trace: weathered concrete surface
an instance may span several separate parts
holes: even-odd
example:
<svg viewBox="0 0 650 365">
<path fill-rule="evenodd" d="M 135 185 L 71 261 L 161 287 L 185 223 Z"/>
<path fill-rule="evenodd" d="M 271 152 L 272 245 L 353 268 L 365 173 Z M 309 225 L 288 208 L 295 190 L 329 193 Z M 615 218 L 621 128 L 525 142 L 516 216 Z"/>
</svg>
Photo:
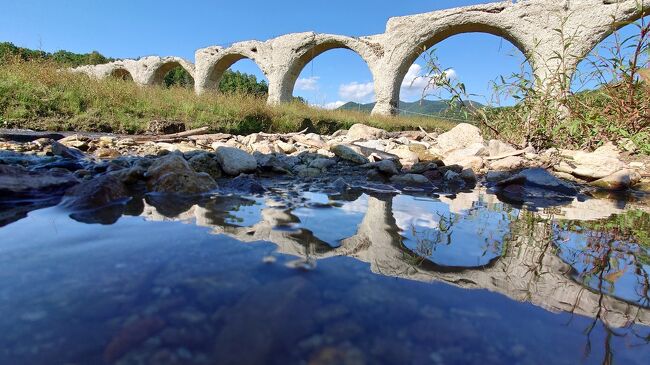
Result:
<svg viewBox="0 0 650 365">
<path fill-rule="evenodd" d="M 176 58 L 147 57 L 137 61 L 125 60 L 105 65 L 81 67 L 77 70 L 99 77 L 106 77 L 119 70 L 127 70 L 136 82 L 145 86 L 161 82 L 161 75 L 170 69 L 172 63 L 180 64 L 193 74 L 197 93 L 216 88 L 225 70 L 240 59 L 249 58 L 257 64 L 269 81 L 268 103 L 291 102 L 295 83 L 303 67 L 316 56 L 331 49 L 342 48 L 353 50 L 366 62 L 373 76 L 376 99 L 374 114 L 395 114 L 399 101 L 400 86 L 410 66 L 425 50 L 454 35 L 473 32 L 488 33 L 505 38 L 518 48 L 528 59 L 538 81 L 537 86 L 542 92 L 560 93 L 569 82 L 578 63 L 600 42 L 618 28 L 645 15 L 650 9 L 650 2 L 641 3 L 637 0 L 523 0 L 518 2 L 505 1 L 392 18 L 388 21 L 385 33 L 366 37 L 350 37 L 309 32 L 284 35 L 267 41 L 249 41 L 236 43 L 227 48 L 211 47 L 200 49 L 195 53 L 196 73 L 191 64 Z M 480 57 L 475 61 L 480 67 Z"/>
<path fill-rule="evenodd" d="M 81 66 L 74 69 L 74 71 L 84 73 L 97 78 L 115 77 L 127 79 L 131 79 L 138 84 L 143 85 L 160 85 L 164 82 L 164 78 L 167 73 L 176 67 L 180 66 L 189 72 L 192 77 L 194 77 L 194 64 L 179 57 L 167 57 L 149 56 L 135 60 L 127 59 L 99 65 L 91 66 Z"/>
</svg>

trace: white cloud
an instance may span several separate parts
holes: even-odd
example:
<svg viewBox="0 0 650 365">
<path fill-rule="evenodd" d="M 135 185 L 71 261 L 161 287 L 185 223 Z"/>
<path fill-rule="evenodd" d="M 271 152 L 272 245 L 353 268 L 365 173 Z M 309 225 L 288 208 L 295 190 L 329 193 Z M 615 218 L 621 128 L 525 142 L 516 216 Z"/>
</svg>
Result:
<svg viewBox="0 0 650 365">
<path fill-rule="evenodd" d="M 374 97 L 374 82 L 363 83 L 355 82 L 340 85 L 339 90 L 339 95 L 342 99 L 351 101 L 360 102 L 367 102 L 371 101 Z"/>
<path fill-rule="evenodd" d="M 415 98 L 418 99 L 422 97 L 423 91 L 430 94 L 434 89 L 436 78 L 440 77 L 440 75 L 428 75 L 419 64 L 412 64 L 410 67 L 401 85 L 401 90 L 402 100 L 410 101 Z M 458 76 L 454 69 L 448 69 L 443 74 L 448 79 L 454 79 Z"/>
<path fill-rule="evenodd" d="M 312 77 L 303 78 L 299 78 L 296 82 L 295 88 L 298 90 L 305 91 L 314 91 L 319 89 L 318 81 L 320 77 L 318 76 L 310 76 Z"/>
<path fill-rule="evenodd" d="M 332 102 L 321 105 L 316 105 L 324 109 L 336 109 L 347 103 L 344 101 L 334 101 L 336 102 Z"/>
</svg>

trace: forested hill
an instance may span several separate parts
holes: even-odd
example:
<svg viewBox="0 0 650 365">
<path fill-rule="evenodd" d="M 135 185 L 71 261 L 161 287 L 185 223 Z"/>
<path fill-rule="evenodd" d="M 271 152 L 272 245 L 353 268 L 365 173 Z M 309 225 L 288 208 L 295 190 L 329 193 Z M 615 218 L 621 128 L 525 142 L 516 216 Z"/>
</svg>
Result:
<svg viewBox="0 0 650 365">
<path fill-rule="evenodd" d="M 419 101 L 411 102 L 400 101 L 399 109 L 399 114 L 404 115 L 417 115 L 440 116 L 452 117 L 456 118 L 465 119 L 464 113 L 456 108 L 452 109 L 450 106 L 449 101 L 441 100 L 428 100 L 424 99 Z M 346 110 L 355 110 L 370 113 L 376 104 L 374 103 L 361 104 L 353 102 L 348 102 L 337 109 Z M 480 103 L 472 101 L 471 105 L 476 108 L 480 108 L 484 106 Z"/>
<path fill-rule="evenodd" d="M 106 57 L 96 51 L 93 51 L 89 53 L 80 54 L 62 50 L 51 53 L 39 50 L 34 50 L 17 46 L 9 42 L 0 42 L 0 63 L 1 61 L 10 57 L 17 57 L 25 61 L 36 60 L 51 60 L 57 63 L 65 66 L 74 67 L 84 65 L 94 65 L 106 63 L 114 61 L 114 59 Z"/>
</svg>

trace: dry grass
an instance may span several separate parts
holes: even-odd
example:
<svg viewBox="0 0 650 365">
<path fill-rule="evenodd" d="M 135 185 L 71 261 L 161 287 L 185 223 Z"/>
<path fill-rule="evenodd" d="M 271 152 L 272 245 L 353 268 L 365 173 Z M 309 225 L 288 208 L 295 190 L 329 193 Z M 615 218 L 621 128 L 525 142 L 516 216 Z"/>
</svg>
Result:
<svg viewBox="0 0 650 365">
<path fill-rule="evenodd" d="M 95 131 L 123 133 L 139 133 L 144 131 L 148 122 L 154 119 L 181 120 L 190 128 L 209 126 L 212 131 L 244 134 L 261 131 L 272 132 L 287 132 L 300 130 L 308 127 L 313 131 L 324 133 L 348 127 L 355 123 L 362 123 L 390 130 L 415 129 L 420 126 L 430 131 L 451 129 L 456 123 L 425 117 L 377 117 L 354 111 L 336 111 L 313 108 L 298 102 L 276 106 L 268 106 L 263 99 L 246 95 L 209 93 L 199 96 L 190 90 L 182 88 L 140 87 L 131 82 L 115 79 L 97 80 L 84 75 L 59 70 L 55 64 L 47 62 L 26 62 L 12 61 L 0 65 L 0 125 L 4 127 L 27 128 L 38 130 Z"/>
</svg>

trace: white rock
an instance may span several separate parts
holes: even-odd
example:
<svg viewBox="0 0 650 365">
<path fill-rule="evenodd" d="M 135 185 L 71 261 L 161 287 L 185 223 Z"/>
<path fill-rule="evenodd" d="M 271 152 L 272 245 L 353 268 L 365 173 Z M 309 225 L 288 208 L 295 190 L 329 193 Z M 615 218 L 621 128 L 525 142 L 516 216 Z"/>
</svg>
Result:
<svg viewBox="0 0 650 365">
<path fill-rule="evenodd" d="M 349 130 L 347 134 L 346 133 L 346 138 L 351 141 L 360 140 L 375 140 L 386 136 L 386 131 L 376 128 L 372 127 L 362 124 L 354 124 Z"/>
<path fill-rule="evenodd" d="M 225 173 L 229 175 L 236 176 L 242 173 L 255 171 L 257 167 L 257 162 L 255 158 L 246 152 L 236 148 L 219 146 L 215 151 L 216 157 Z"/>
<path fill-rule="evenodd" d="M 465 123 L 461 123 L 449 131 L 442 134 L 438 137 L 437 142 L 438 146 L 443 152 L 445 154 L 453 150 L 462 149 L 468 147 L 473 144 L 478 143 L 484 144 L 484 140 L 478 127 Z"/>
</svg>

